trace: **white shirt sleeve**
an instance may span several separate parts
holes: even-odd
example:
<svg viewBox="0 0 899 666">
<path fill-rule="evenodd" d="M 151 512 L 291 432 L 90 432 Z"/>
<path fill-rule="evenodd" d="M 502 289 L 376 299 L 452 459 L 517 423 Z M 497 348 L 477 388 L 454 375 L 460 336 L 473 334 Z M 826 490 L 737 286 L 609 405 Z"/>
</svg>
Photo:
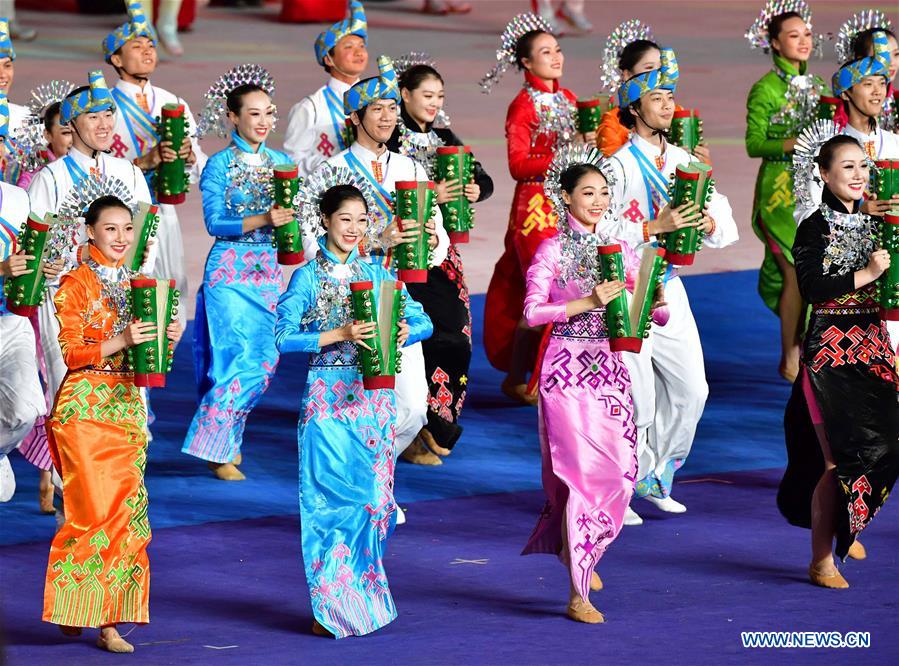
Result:
<svg viewBox="0 0 899 666">
<path fill-rule="evenodd" d="M 437 206 L 434 218 L 438 243 L 431 254 L 430 266 L 435 267 L 440 266 L 446 259 L 449 247 L 449 237 L 444 227 L 442 216 L 439 206 Z M 416 161 L 415 163 L 415 174 L 416 180 L 430 180 L 422 164 Z"/>
<path fill-rule="evenodd" d="M 316 110 L 312 99 L 307 97 L 292 107 L 289 113 L 284 143 L 284 150 L 299 167 L 300 176 L 305 176 L 315 171 L 320 157 L 315 150 L 315 138 Z"/>
<path fill-rule="evenodd" d="M 196 158 L 195 164 L 190 168 L 189 175 L 190 182 L 195 184 L 199 182 L 199 178 L 208 158 L 201 148 L 200 143 L 196 135 L 197 124 L 194 116 L 191 111 L 189 106 L 185 100 L 179 98 L 179 103 L 184 105 L 185 111 L 185 116 L 188 126 L 187 130 L 190 137 L 193 152 Z"/>
<path fill-rule="evenodd" d="M 133 174 L 133 189 L 135 200 L 140 202 L 151 203 L 152 199 L 146 179 L 140 169 L 132 164 Z M 157 236 L 149 247 L 146 260 L 141 267 L 141 272 L 147 274 L 152 274 L 154 270 L 159 250 L 159 238 Z"/>
<path fill-rule="evenodd" d="M 709 214 L 715 222 L 715 228 L 713 233 L 705 237 L 703 244 L 711 248 L 722 248 L 737 242 L 739 238 L 738 230 L 729 201 L 726 197 L 713 189 L 712 197 L 708 207 Z"/>
<path fill-rule="evenodd" d="M 56 212 L 58 206 L 58 202 L 56 196 L 56 188 L 54 178 L 48 167 L 45 166 L 35 175 L 30 184 L 28 189 L 28 193 L 31 204 L 31 211 L 42 218 L 47 212 Z"/>
<path fill-rule="evenodd" d="M 612 187 L 612 216 L 603 216 L 598 226 L 600 232 L 613 239 L 626 242 L 637 253 L 645 243 L 643 235 L 643 224 L 634 222 L 622 216 L 630 203 L 624 200 L 627 195 L 627 183 L 624 165 L 617 157 L 611 157 L 609 162 L 614 174 L 615 183 Z M 650 240 L 654 240 L 653 236 Z"/>
</svg>

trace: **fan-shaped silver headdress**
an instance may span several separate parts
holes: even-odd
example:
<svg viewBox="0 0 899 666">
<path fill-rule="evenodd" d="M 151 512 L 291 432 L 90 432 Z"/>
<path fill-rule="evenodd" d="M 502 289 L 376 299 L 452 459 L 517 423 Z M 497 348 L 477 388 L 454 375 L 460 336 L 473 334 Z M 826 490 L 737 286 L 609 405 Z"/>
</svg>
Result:
<svg viewBox="0 0 899 666">
<path fill-rule="evenodd" d="M 611 93 L 616 92 L 621 82 L 621 75 L 618 63 L 622 52 L 627 45 L 637 40 L 654 40 L 651 27 L 637 19 L 630 19 L 618 25 L 611 33 L 607 39 L 604 47 L 601 67 L 601 80 L 604 89 Z"/>
<path fill-rule="evenodd" d="M 320 203 L 324 194 L 333 187 L 340 185 L 351 185 L 361 192 L 367 204 L 369 221 L 366 233 L 366 244 L 369 248 L 373 247 L 389 220 L 381 220 L 377 214 L 376 194 L 367 179 L 353 170 L 342 166 L 335 166 L 325 163 L 303 181 L 293 201 L 293 206 L 305 237 L 318 237 L 323 233 Z"/>
<path fill-rule="evenodd" d="M 598 167 L 611 188 L 616 182 L 614 173 L 609 162 L 596 147 L 580 143 L 573 143 L 563 147 L 558 150 L 548 168 L 544 182 L 544 191 L 552 203 L 555 211 L 562 217 L 565 210 L 565 205 L 562 198 L 561 175 L 570 167 L 579 164 L 588 164 Z"/>
<path fill-rule="evenodd" d="M 29 113 L 23 120 L 21 125 L 11 133 L 12 147 L 10 158 L 26 171 L 34 171 L 39 169 L 47 163 L 42 153 L 47 144 L 44 135 L 44 115 L 49 107 L 56 102 L 61 102 L 76 86 L 69 81 L 61 80 L 53 80 L 48 82 L 40 84 L 31 91 L 27 106 Z"/>
<path fill-rule="evenodd" d="M 409 69 L 415 66 L 422 65 L 426 65 L 437 71 L 436 63 L 427 52 L 414 52 L 414 51 L 393 59 L 393 67 L 396 74 L 397 80 L 401 82 L 403 74 Z M 451 125 L 451 121 L 445 110 L 442 108 L 438 110 L 432 126 L 438 128 L 449 128 Z"/>
<path fill-rule="evenodd" d="M 53 80 L 40 84 L 32 90 L 26 105 L 31 113 L 42 118 L 48 107 L 56 102 L 60 102 L 67 97 L 70 92 L 76 88 L 75 84 L 66 80 Z"/>
<path fill-rule="evenodd" d="M 551 26 L 539 15 L 532 13 L 523 13 L 514 17 L 507 25 L 501 35 L 501 46 L 496 52 L 497 64 L 487 72 L 480 82 L 483 92 L 489 94 L 502 76 L 509 68 L 515 64 L 515 51 L 518 40 L 527 33 L 536 30 L 540 30 L 550 34 L 554 34 Z"/>
<path fill-rule="evenodd" d="M 752 48 L 760 48 L 767 54 L 771 48 L 768 32 L 768 25 L 774 17 L 787 12 L 797 12 L 811 29 L 811 10 L 805 0 L 768 0 L 757 18 L 744 35 L 749 41 Z"/>
<path fill-rule="evenodd" d="M 137 203 L 127 185 L 116 177 L 106 174 L 92 174 L 82 179 L 78 186 L 71 189 L 64 199 L 57 213 L 58 224 L 52 228 L 48 240 L 50 247 L 49 255 L 51 260 L 68 256 L 80 241 L 80 233 L 84 215 L 91 204 L 102 196 L 115 196 L 129 207 L 133 215 L 137 209 Z"/>
<path fill-rule="evenodd" d="M 838 62 L 842 65 L 855 59 L 852 48 L 854 40 L 860 33 L 873 28 L 881 28 L 892 31 L 892 22 L 880 10 L 865 9 L 850 17 L 840 28 L 836 38 L 835 47 Z"/>
<path fill-rule="evenodd" d="M 209 134 L 214 134 L 226 139 L 230 135 L 231 129 L 227 119 L 226 99 L 228 94 L 237 87 L 248 84 L 255 84 L 264 90 L 270 97 L 274 97 L 275 83 L 269 71 L 257 64 L 242 64 L 233 68 L 220 77 L 209 89 L 204 96 L 206 103 L 201 113 L 197 126 L 197 136 L 201 138 Z"/>
<path fill-rule="evenodd" d="M 816 158 L 822 146 L 830 139 L 840 133 L 838 126 L 831 120 L 822 120 L 816 121 L 801 132 L 797 138 L 793 153 L 791 170 L 794 183 L 794 196 L 798 203 L 807 208 L 815 208 L 819 203 L 813 200 L 810 187 L 813 182 L 820 181 L 820 175 Z"/>
</svg>

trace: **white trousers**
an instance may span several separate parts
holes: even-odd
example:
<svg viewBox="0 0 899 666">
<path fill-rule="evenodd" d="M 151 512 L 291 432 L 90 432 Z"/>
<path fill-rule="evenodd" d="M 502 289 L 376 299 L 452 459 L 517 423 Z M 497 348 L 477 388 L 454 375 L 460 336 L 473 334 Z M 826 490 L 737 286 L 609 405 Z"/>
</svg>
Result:
<svg viewBox="0 0 899 666">
<path fill-rule="evenodd" d="M 13 496 L 15 489 L 15 480 L 6 455 L 16 448 L 31 430 L 37 418 L 47 412 L 39 378 L 34 333 L 28 318 L 7 314 L 0 317 L 0 501 L 7 501 Z"/>
<path fill-rule="evenodd" d="M 396 376 L 395 396 L 397 416 L 396 421 L 396 451 L 397 457 L 409 446 L 427 422 L 428 386 L 426 376 L 423 352 L 421 343 L 416 343 L 402 349 L 401 372 Z"/>
<path fill-rule="evenodd" d="M 697 426 L 702 414 L 708 394 L 702 349 L 698 331 L 682 281 L 679 277 L 674 277 L 665 284 L 665 298 L 670 314 L 669 320 L 663 327 L 653 324 L 649 338 L 645 339 L 640 354 L 621 353 L 631 376 L 636 425 L 638 430 L 639 481 L 649 476 L 662 478 L 670 462 L 684 460 L 689 455 Z"/>
<path fill-rule="evenodd" d="M 156 238 L 157 250 L 154 268 L 152 272 L 153 277 L 161 279 L 175 279 L 176 287 L 181 293 L 177 319 L 184 326 L 187 322 L 186 316 L 187 310 L 186 304 L 188 296 L 188 284 L 184 261 L 184 248 L 179 219 L 176 210 L 176 206 L 168 204 L 159 204 L 159 225 Z"/>
<path fill-rule="evenodd" d="M 55 402 L 55 397 L 68 370 L 63 358 L 59 342 L 60 327 L 56 314 L 54 299 L 59 287 L 48 284 L 46 298 L 39 307 L 38 316 L 41 344 L 45 359 L 47 387 L 51 405 Z"/>
</svg>

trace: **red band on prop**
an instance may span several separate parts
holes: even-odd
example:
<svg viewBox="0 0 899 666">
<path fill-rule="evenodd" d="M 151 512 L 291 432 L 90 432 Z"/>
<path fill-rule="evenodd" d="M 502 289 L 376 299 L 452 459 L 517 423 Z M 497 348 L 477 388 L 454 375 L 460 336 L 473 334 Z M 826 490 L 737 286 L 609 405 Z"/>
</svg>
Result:
<svg viewBox="0 0 899 666">
<path fill-rule="evenodd" d="M 622 338 L 609 338 L 609 345 L 611 350 L 617 352 L 627 352 L 640 353 L 642 346 L 642 339 L 634 337 L 626 337 Z"/>
<path fill-rule="evenodd" d="M 167 108 L 164 105 L 161 112 L 162 117 L 176 118 L 184 115 L 185 109 L 183 104 L 179 104 L 174 108 Z"/>
<path fill-rule="evenodd" d="M 683 266 L 692 265 L 695 258 L 695 254 L 682 254 L 665 252 L 666 261 L 677 266 Z"/>
<path fill-rule="evenodd" d="M 602 255 L 608 255 L 620 252 L 622 251 L 621 245 L 617 244 L 613 244 L 611 245 L 598 246 L 598 253 Z"/>
<path fill-rule="evenodd" d="M 426 283 L 428 271 L 425 269 L 401 269 L 397 271 L 398 278 L 407 283 Z"/>
<path fill-rule="evenodd" d="M 362 291 L 370 289 L 373 289 L 373 281 L 358 281 L 356 282 L 351 282 L 350 287 L 351 291 Z"/>
<path fill-rule="evenodd" d="M 395 376 L 391 375 L 379 375 L 372 377 L 363 377 L 363 385 L 366 390 L 389 389 L 395 389 Z"/>
</svg>

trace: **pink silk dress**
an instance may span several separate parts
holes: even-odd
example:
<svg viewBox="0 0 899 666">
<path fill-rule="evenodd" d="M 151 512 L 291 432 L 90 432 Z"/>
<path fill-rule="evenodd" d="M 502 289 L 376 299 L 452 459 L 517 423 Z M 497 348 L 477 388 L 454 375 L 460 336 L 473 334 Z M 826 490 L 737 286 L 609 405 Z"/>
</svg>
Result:
<svg viewBox="0 0 899 666">
<path fill-rule="evenodd" d="M 630 377 L 619 353 L 610 351 L 604 307 L 569 318 L 566 314 L 566 302 L 586 296 L 590 291 L 574 281 L 561 284 L 562 233 L 541 243 L 528 270 L 524 314 L 529 326 L 552 324 L 553 328 L 545 353 L 539 385 L 538 418 L 542 457 L 542 479 L 547 501 L 534 530 L 522 554 L 541 553 L 557 555 L 570 571 L 571 579 L 583 600 L 588 597 L 591 574 L 599 559 L 619 533 L 634 487 L 638 464 Z M 637 267 L 635 254 L 622 243 L 629 283 Z M 579 233 L 586 233 L 569 215 L 569 225 Z M 567 533 L 567 549 L 563 549 L 563 522 Z"/>
</svg>

